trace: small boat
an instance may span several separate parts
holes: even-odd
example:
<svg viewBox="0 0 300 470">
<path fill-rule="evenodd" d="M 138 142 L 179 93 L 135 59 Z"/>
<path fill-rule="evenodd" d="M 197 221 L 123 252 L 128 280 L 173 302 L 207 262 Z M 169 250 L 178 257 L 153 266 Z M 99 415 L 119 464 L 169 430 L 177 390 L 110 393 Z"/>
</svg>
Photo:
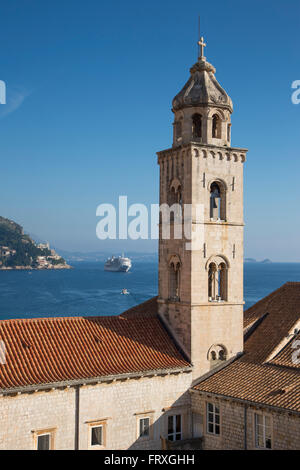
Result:
<svg viewBox="0 0 300 470">
<path fill-rule="evenodd" d="M 124 295 L 129 295 L 129 291 L 125 288 L 123 290 L 122 288 L 121 294 Z"/>
</svg>

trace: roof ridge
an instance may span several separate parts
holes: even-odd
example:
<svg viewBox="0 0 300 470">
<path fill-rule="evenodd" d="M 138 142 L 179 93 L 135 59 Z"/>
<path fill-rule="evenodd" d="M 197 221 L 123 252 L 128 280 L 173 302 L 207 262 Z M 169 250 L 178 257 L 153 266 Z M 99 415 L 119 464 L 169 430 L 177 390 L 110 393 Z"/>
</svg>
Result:
<svg viewBox="0 0 300 470">
<path fill-rule="evenodd" d="M 235 362 L 242 358 L 244 354 L 245 353 L 242 352 L 238 353 L 234 356 L 220 364 L 214 368 L 210 370 L 197 379 L 196 380 L 192 387 L 192 388 L 196 387 L 202 383 L 216 374 L 217 374 L 224 369 L 225 369 Z"/>
<path fill-rule="evenodd" d="M 67 321 L 65 320 L 72 321 L 84 320 L 95 319 L 120 319 L 118 320 L 131 319 L 126 317 L 122 317 L 122 314 L 108 315 L 102 314 L 104 315 L 90 315 L 86 316 L 82 315 L 66 316 L 62 316 L 40 317 L 17 318 L 5 319 L 0 319 L 0 325 L 6 323 L 29 323 L 36 322 L 53 321 L 57 322 L 62 321 Z M 138 317 L 135 318 L 138 319 Z"/>
<path fill-rule="evenodd" d="M 278 369 L 283 371 L 287 371 L 295 373 L 297 376 L 298 374 L 299 376 L 300 372 L 299 368 L 294 367 L 286 365 L 284 365 L 272 362 L 273 361 L 268 361 L 270 362 L 265 362 L 261 364 L 259 364 L 260 366 L 273 368 Z"/>
<path fill-rule="evenodd" d="M 289 283 L 287 282 L 285 283 L 276 289 L 266 296 L 257 301 L 257 302 L 244 311 L 244 315 L 245 314 L 267 300 L 269 300 L 275 296 L 279 291 L 284 290 L 284 289 Z"/>
<path fill-rule="evenodd" d="M 263 314 L 253 322 L 247 327 L 245 332 L 244 333 L 244 341 L 248 341 L 247 340 L 260 325 L 265 319 L 269 314 L 269 312 L 267 312 Z"/>
<path fill-rule="evenodd" d="M 125 318 L 132 318 L 140 315 L 141 316 L 146 316 L 144 315 L 151 317 L 156 317 L 157 315 L 157 302 L 158 296 L 155 296 L 148 299 L 143 302 L 133 306 L 121 313 L 120 316 L 122 319 Z M 148 308 L 147 312 L 142 310 L 145 308 Z M 153 311 L 153 305 L 155 305 L 155 309 Z"/>
</svg>

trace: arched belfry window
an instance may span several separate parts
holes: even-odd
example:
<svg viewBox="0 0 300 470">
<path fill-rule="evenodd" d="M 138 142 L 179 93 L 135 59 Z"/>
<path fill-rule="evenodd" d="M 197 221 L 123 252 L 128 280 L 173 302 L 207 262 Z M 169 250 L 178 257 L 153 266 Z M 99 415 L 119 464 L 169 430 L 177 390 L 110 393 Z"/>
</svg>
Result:
<svg viewBox="0 0 300 470">
<path fill-rule="evenodd" d="M 211 263 L 209 264 L 208 275 L 208 296 L 209 300 L 215 300 L 216 294 L 217 271 L 217 267 L 215 263 Z"/>
<path fill-rule="evenodd" d="M 176 139 L 179 140 L 181 139 L 182 135 L 182 118 L 181 118 L 175 122 L 175 131 Z"/>
<path fill-rule="evenodd" d="M 219 181 L 217 182 L 213 182 L 210 186 L 210 219 L 215 220 L 226 221 L 226 192 L 225 185 Z"/>
<path fill-rule="evenodd" d="M 210 218 L 216 220 L 220 220 L 221 194 L 220 188 L 217 183 L 213 183 L 211 186 L 210 191 Z"/>
<path fill-rule="evenodd" d="M 177 255 L 173 255 L 170 260 L 169 263 L 169 296 L 170 300 L 177 301 L 181 300 L 180 299 L 180 277 L 181 265 L 179 257 Z"/>
<path fill-rule="evenodd" d="M 210 348 L 207 354 L 207 358 L 210 363 L 210 369 L 212 369 L 216 367 L 222 363 L 222 362 L 227 360 L 228 356 L 227 350 L 226 349 L 223 345 L 219 344 L 215 344 L 210 347 Z"/>
<path fill-rule="evenodd" d="M 214 114 L 212 118 L 212 137 L 215 138 L 221 138 L 221 120 L 219 116 L 220 115 Z"/>
<path fill-rule="evenodd" d="M 176 203 L 176 191 L 174 186 L 172 186 L 170 187 L 169 196 L 169 204 L 170 206 L 175 203 Z"/>
<path fill-rule="evenodd" d="M 176 178 L 174 178 L 171 183 L 169 191 L 169 203 L 170 207 L 171 205 L 176 203 L 178 204 L 182 204 L 182 189 L 180 181 Z"/>
<path fill-rule="evenodd" d="M 227 267 L 225 263 L 221 263 L 218 268 L 218 274 L 219 272 L 218 279 L 218 286 L 219 290 L 218 293 L 219 299 L 223 300 L 227 300 Z"/>
<path fill-rule="evenodd" d="M 215 257 L 209 261 L 207 269 L 208 273 L 208 298 L 209 302 L 218 302 L 227 301 L 228 293 L 228 266 L 224 259 L 218 256 L 219 257 Z"/>
<path fill-rule="evenodd" d="M 219 360 L 222 361 L 226 360 L 226 353 L 224 349 L 221 349 L 219 352 Z"/>
<path fill-rule="evenodd" d="M 182 206 L 183 202 L 182 193 L 182 189 L 181 184 L 178 178 L 174 178 L 171 183 L 169 189 L 168 195 L 168 199 L 167 199 L 170 211 L 170 217 L 169 221 L 172 222 L 177 221 L 177 223 L 181 223 L 182 219 L 182 214 L 183 210 Z"/>
<path fill-rule="evenodd" d="M 179 186 L 177 190 L 177 194 L 176 197 L 177 201 L 176 202 L 181 205 L 182 205 L 182 193 L 181 186 Z"/>
<path fill-rule="evenodd" d="M 230 141 L 231 135 L 231 124 L 228 124 L 227 127 L 227 140 Z"/>
<path fill-rule="evenodd" d="M 199 114 L 197 113 L 192 116 L 192 132 L 193 138 L 201 138 L 202 136 L 202 116 Z"/>
</svg>

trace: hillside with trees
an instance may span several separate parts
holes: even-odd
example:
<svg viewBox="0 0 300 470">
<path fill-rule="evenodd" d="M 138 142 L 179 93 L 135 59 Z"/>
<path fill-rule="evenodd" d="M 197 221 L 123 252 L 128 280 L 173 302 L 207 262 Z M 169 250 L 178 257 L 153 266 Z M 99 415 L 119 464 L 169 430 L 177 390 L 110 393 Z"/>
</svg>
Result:
<svg viewBox="0 0 300 470">
<path fill-rule="evenodd" d="M 13 221 L 0 216 L 0 269 L 17 269 L 25 268 L 42 269 L 65 268 L 69 267 L 66 263 L 64 259 L 57 255 L 55 251 L 50 249 L 49 245 L 36 244 L 30 237 L 29 235 L 24 234 L 23 227 Z"/>
</svg>

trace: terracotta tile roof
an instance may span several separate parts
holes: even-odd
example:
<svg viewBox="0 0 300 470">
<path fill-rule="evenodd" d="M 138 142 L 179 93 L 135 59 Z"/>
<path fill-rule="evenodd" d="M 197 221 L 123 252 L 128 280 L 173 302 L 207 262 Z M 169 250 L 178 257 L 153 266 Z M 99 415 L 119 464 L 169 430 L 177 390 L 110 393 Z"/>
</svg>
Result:
<svg viewBox="0 0 300 470">
<path fill-rule="evenodd" d="M 157 316 L 158 307 L 157 304 L 157 297 L 154 297 L 144 302 L 125 311 L 121 314 L 122 317 L 131 318 L 136 316 L 141 317 L 150 317 Z"/>
<path fill-rule="evenodd" d="M 292 347 L 293 340 L 299 339 L 300 335 L 289 336 L 300 319 L 300 283 L 287 283 L 260 301 L 245 312 L 245 324 L 246 328 L 254 324 L 253 330 L 246 340 L 244 347 L 244 354 L 226 367 L 200 382 L 194 389 L 204 392 L 212 393 L 257 403 L 261 403 L 300 412 L 300 368 L 291 357 L 295 351 Z"/>
<path fill-rule="evenodd" d="M 51 318 L 15 320 L 6 320 L 0 321 L 0 339 L 5 342 L 6 352 L 6 364 L 0 364 L 0 389 L 4 389 L 39 384 L 46 384 L 72 380 L 148 371 L 162 369 L 175 369 L 188 367 L 189 363 L 178 350 L 157 316 L 143 316 L 133 315 L 132 319 L 127 316 Z"/>
<path fill-rule="evenodd" d="M 255 403 L 263 404 L 300 412 L 300 377 L 298 371 L 289 370 L 266 364 L 264 365 L 246 363 L 241 360 L 237 360 L 229 366 L 218 372 L 194 387 L 194 389 L 200 391 L 248 401 Z"/>
<path fill-rule="evenodd" d="M 248 359 L 256 363 L 261 363 L 267 360 L 270 355 L 280 343 L 281 341 L 285 339 L 294 326 L 300 319 L 300 283 L 286 283 L 270 295 L 253 306 L 245 312 L 245 317 L 256 315 L 258 318 L 266 314 L 263 320 L 246 341 L 244 349 Z"/>
<path fill-rule="evenodd" d="M 288 282 L 284 284 L 284 285 L 272 292 L 270 294 L 259 301 L 244 312 L 244 328 L 248 327 L 260 318 L 269 311 L 269 306 L 273 308 L 275 303 L 279 300 L 282 306 L 283 297 L 286 301 L 288 299 L 290 305 L 296 306 L 296 309 L 300 312 L 300 292 L 299 288 L 300 284 L 299 282 Z M 286 311 L 287 315 L 293 314 L 289 308 L 287 308 Z"/>
</svg>

